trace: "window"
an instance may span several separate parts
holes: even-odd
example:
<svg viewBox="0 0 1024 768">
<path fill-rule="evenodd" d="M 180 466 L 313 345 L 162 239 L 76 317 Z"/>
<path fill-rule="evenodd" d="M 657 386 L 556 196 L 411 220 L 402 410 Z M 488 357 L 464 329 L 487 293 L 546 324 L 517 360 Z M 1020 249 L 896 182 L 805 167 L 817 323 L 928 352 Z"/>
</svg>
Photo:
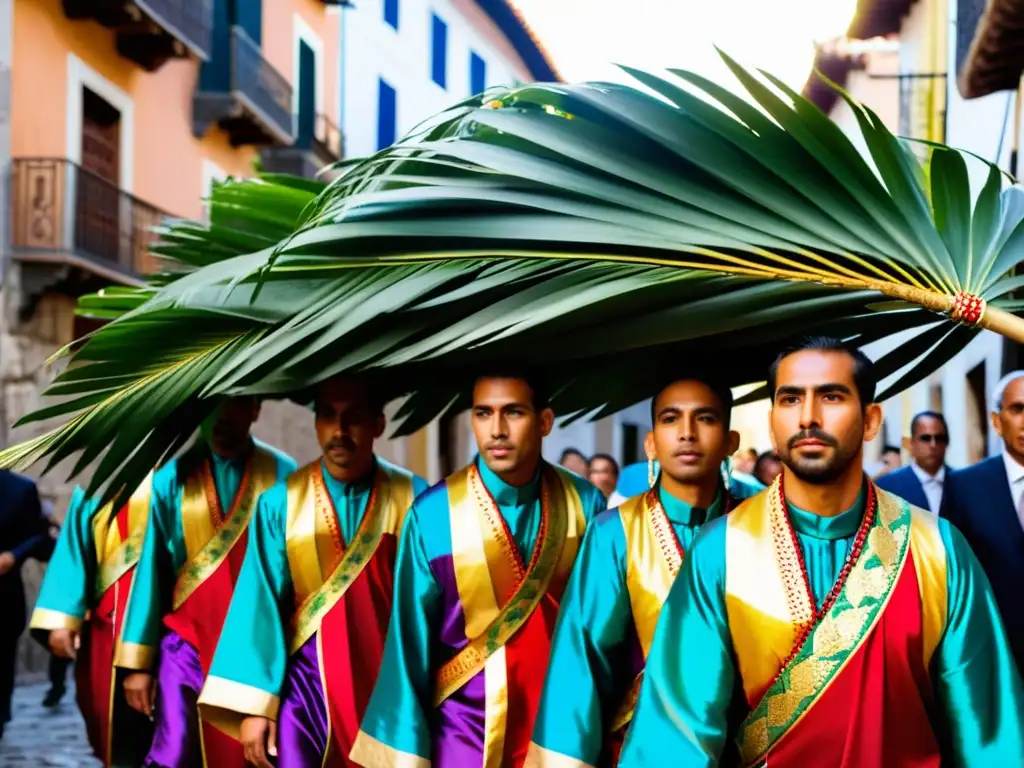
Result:
<svg viewBox="0 0 1024 768">
<path fill-rule="evenodd" d="M 475 52 L 470 51 L 470 90 L 472 95 L 476 95 L 482 93 L 486 87 L 486 63 L 484 59 Z"/>
<path fill-rule="evenodd" d="M 396 90 L 382 78 L 379 79 L 378 102 L 379 106 L 378 113 L 378 129 L 377 150 L 383 149 L 394 143 L 396 139 Z"/>
<path fill-rule="evenodd" d="M 399 0 L 383 0 L 384 21 L 398 31 L 399 23 Z"/>
<path fill-rule="evenodd" d="M 442 88 L 446 88 L 447 37 L 447 25 L 435 12 L 432 16 L 432 80 Z"/>
</svg>

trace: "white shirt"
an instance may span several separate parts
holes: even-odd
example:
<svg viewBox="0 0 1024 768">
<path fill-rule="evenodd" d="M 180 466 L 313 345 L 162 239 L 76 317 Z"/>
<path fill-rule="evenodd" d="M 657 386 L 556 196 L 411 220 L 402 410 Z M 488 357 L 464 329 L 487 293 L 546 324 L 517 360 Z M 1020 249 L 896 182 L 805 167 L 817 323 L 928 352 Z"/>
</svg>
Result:
<svg viewBox="0 0 1024 768">
<path fill-rule="evenodd" d="M 929 510 L 934 514 L 938 514 L 940 510 L 943 492 L 945 466 L 941 467 L 935 475 L 931 475 L 915 463 L 913 462 L 909 465 L 921 484 L 925 495 L 928 501 Z"/>
<path fill-rule="evenodd" d="M 1003 458 L 1010 490 L 1015 509 L 1024 527 L 1024 516 L 1021 515 L 1021 500 L 1024 495 L 1024 467 L 1007 453 L 1003 451 Z"/>
</svg>

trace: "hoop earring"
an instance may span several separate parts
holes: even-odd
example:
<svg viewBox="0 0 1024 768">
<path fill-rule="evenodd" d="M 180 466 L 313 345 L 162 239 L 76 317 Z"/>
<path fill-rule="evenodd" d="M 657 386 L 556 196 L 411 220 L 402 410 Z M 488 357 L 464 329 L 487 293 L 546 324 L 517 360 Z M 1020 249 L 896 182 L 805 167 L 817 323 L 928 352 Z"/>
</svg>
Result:
<svg viewBox="0 0 1024 768">
<path fill-rule="evenodd" d="M 654 488 L 656 481 L 656 475 L 654 467 L 654 458 L 649 456 L 648 463 L 648 476 L 649 488 Z"/>
</svg>

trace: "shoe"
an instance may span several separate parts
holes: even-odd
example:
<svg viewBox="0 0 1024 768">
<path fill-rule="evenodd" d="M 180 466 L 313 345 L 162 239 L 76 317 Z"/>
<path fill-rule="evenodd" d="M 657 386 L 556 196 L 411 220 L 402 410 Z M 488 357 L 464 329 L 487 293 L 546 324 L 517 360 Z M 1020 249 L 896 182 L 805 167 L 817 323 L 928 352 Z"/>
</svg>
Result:
<svg viewBox="0 0 1024 768">
<path fill-rule="evenodd" d="M 47 708 L 53 708 L 59 705 L 65 694 L 65 689 L 53 687 L 47 693 L 43 700 L 42 705 Z"/>
</svg>

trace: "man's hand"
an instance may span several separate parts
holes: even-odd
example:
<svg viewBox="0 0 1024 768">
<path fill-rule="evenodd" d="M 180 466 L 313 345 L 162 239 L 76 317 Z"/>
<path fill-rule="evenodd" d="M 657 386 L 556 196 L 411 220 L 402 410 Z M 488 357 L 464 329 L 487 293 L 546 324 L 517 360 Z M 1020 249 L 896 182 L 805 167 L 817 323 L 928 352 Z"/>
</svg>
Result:
<svg viewBox="0 0 1024 768">
<path fill-rule="evenodd" d="M 277 757 L 276 738 L 276 722 L 264 717 L 256 716 L 248 716 L 242 722 L 240 732 L 240 740 L 244 748 L 245 757 L 248 762 L 258 768 L 274 768 L 267 755 Z"/>
<path fill-rule="evenodd" d="M 74 630 L 66 628 L 51 630 L 49 637 L 49 648 L 54 655 L 62 658 L 75 660 L 80 643 L 79 633 Z"/>
<path fill-rule="evenodd" d="M 4 575 L 18 564 L 17 563 L 15 555 L 8 551 L 0 553 L 0 575 Z"/>
<path fill-rule="evenodd" d="M 124 688 L 127 701 L 132 708 L 152 718 L 156 683 L 155 677 L 147 672 L 133 672 L 124 679 Z"/>
</svg>

